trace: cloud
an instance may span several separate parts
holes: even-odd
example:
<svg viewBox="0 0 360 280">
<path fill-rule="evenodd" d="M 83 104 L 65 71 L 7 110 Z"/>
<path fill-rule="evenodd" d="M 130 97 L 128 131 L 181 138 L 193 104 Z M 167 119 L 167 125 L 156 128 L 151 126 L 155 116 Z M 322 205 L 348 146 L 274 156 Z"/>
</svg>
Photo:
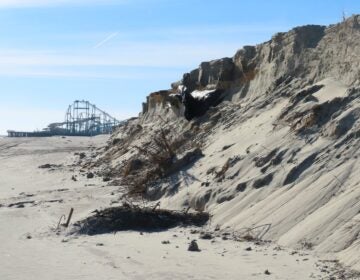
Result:
<svg viewBox="0 0 360 280">
<path fill-rule="evenodd" d="M 208 25 L 186 26 L 186 23 L 180 27 L 174 27 L 152 28 L 142 29 L 141 32 L 153 35 L 160 36 L 164 36 L 168 37 L 169 35 L 173 37 L 185 38 L 185 39 L 194 37 L 197 38 L 201 37 L 217 39 L 215 38 L 219 35 L 228 35 L 235 36 L 233 35 L 263 34 L 274 33 L 287 30 L 292 27 L 289 26 L 276 24 L 252 24 L 244 25 L 246 24 L 218 25 Z M 138 32 L 132 32 L 128 34 L 138 34 Z"/>
<path fill-rule="evenodd" d="M 191 69 L 197 67 L 201 61 L 205 61 L 226 56 L 232 56 L 240 45 L 218 42 L 187 43 L 175 42 L 155 42 L 149 43 L 144 41 L 142 42 L 129 42 L 109 48 L 104 51 L 103 48 L 89 49 L 81 51 L 69 50 L 65 51 L 31 50 L 8 50 L 0 49 L 0 76 L 59 77 L 69 77 L 108 78 L 137 79 L 141 77 L 149 77 L 154 75 L 158 78 L 162 76 L 169 76 L 166 72 L 172 69 Z M 152 73 L 151 68 L 155 68 L 159 72 Z M 104 39 L 111 40 L 110 36 Z"/>
<path fill-rule="evenodd" d="M 206 61 L 227 56 L 231 57 L 245 42 L 253 44 L 266 39 L 272 31 L 280 27 L 252 25 L 247 26 L 235 25 L 218 26 L 170 27 L 127 30 L 104 34 L 98 32 L 94 34 L 89 33 L 76 35 L 71 33 L 68 39 L 65 34 L 58 34 L 64 43 L 62 48 L 53 50 L 29 49 L 0 49 L 0 76 L 43 77 L 102 78 L 137 79 L 142 75 L 149 76 L 154 74 L 144 68 L 163 68 L 162 74 L 166 74 L 165 69 L 186 69 L 190 70 L 198 66 L 202 61 Z M 73 48 L 69 47 L 76 37 L 82 43 L 81 47 Z M 128 73 L 124 68 L 139 68 L 138 73 Z M 54 40 L 54 34 L 50 34 L 48 40 Z M 111 40 L 112 44 L 106 44 Z M 159 78 L 158 72 L 155 77 Z"/>
<path fill-rule="evenodd" d="M 89 5 L 94 5 L 117 4 L 121 4 L 129 2 L 129 0 L 0 0 L 0 8 L 20 8 L 43 7 L 54 7 L 66 5 L 68 6 Z"/>
<path fill-rule="evenodd" d="M 135 66 L 158 67 L 180 67 L 195 63 L 199 64 L 203 59 L 207 59 L 221 57 L 225 55 L 233 55 L 238 48 L 240 44 L 221 42 L 184 43 L 178 42 L 154 42 L 150 43 L 144 42 L 129 42 L 104 51 L 96 50 L 70 51 L 22 50 L 8 50 L 0 49 L 0 67 L 3 66 Z"/>
<path fill-rule="evenodd" d="M 11 77 L 34 78 L 49 78 L 72 79 L 105 79 L 128 80 L 146 80 L 163 79 L 176 78 L 180 74 L 175 71 L 170 71 L 170 69 L 150 69 L 144 68 L 131 71 L 128 68 L 124 69 L 100 70 L 99 69 L 92 71 L 86 68 L 82 68 L 75 70 L 71 68 L 35 67 L 23 67 L 1 68 L 0 66 L 0 77 L 6 77 L 11 78 Z"/>
</svg>

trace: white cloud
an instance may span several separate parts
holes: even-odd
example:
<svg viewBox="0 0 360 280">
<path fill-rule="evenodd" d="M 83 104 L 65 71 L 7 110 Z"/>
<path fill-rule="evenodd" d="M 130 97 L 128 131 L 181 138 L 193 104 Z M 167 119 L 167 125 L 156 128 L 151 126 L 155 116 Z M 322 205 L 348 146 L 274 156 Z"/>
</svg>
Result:
<svg viewBox="0 0 360 280">
<path fill-rule="evenodd" d="M 280 29 L 279 27 L 250 25 L 248 26 L 227 25 L 223 26 L 196 26 L 189 28 L 184 27 L 155 29 L 115 31 L 111 33 L 79 34 L 79 42 L 86 40 L 86 46 L 83 42 L 81 49 L 38 50 L 34 49 L 0 49 L 0 76 L 62 77 L 117 78 L 137 78 L 133 74 L 126 73 L 123 68 L 128 67 L 154 67 L 166 69 L 173 68 L 183 68 L 192 69 L 198 66 L 202 61 L 206 61 L 227 56 L 231 57 L 244 43 L 251 44 L 257 43 L 257 39 L 268 35 L 271 31 Z M 69 46 L 74 39 L 75 33 L 68 38 L 63 34 L 56 34 L 65 41 L 69 41 Z M 261 33 L 260 37 L 250 37 Z M 93 68 L 100 68 L 95 73 Z M 104 71 L 105 67 L 109 71 Z"/>
<path fill-rule="evenodd" d="M 74 6 L 81 5 L 91 5 L 95 4 L 99 5 L 110 4 L 122 4 L 126 2 L 128 2 L 128 0 L 0 0 L 0 8 L 18 8 L 41 7 L 54 7 L 64 5 Z"/>
<path fill-rule="evenodd" d="M 104 51 L 98 50 L 68 51 L 14 50 L 0 50 L 0 66 L 101 66 L 136 66 L 159 67 L 180 67 L 195 63 L 198 64 L 204 59 L 213 59 L 225 56 L 232 56 L 239 47 L 239 44 L 234 43 L 210 42 L 185 43 L 177 42 L 156 42 L 152 43 L 140 42 L 127 42 Z"/>
<path fill-rule="evenodd" d="M 245 25 L 243 24 L 239 25 L 235 24 L 229 25 L 212 25 L 207 25 L 190 26 L 172 27 L 166 27 L 155 29 L 154 28 L 142 29 L 142 33 L 148 33 L 152 35 L 163 35 L 180 36 L 179 39 L 183 38 L 200 37 L 212 38 L 216 40 L 218 35 L 238 35 L 266 33 L 274 33 L 289 30 L 290 26 L 274 24 L 253 24 Z M 133 34 L 134 32 L 128 33 Z"/>
<path fill-rule="evenodd" d="M 188 68 L 189 70 L 198 66 L 201 61 L 205 61 L 226 56 L 232 56 L 238 48 L 239 44 L 220 43 L 222 42 L 210 43 L 206 42 L 200 43 L 159 42 L 149 43 L 129 42 L 112 48 L 89 49 L 84 51 L 71 51 L 9 50 L 0 50 L 0 76 L 21 76 L 68 77 L 131 78 L 136 78 L 142 75 L 149 75 L 149 71 L 145 71 L 143 68 L 153 67 L 162 69 L 177 68 Z M 139 68 L 138 74 L 134 71 L 130 73 L 126 72 L 126 67 Z"/>
<path fill-rule="evenodd" d="M 157 69 L 157 71 L 145 69 L 137 69 L 137 71 L 129 71 L 129 68 L 123 69 L 116 69 L 111 71 L 103 70 L 90 71 L 82 68 L 77 70 L 67 67 L 68 68 L 46 67 L 19 67 L 1 68 L 0 66 L 0 77 L 9 77 L 44 78 L 60 78 L 83 79 L 101 79 L 134 80 L 139 80 L 162 79 L 177 78 L 177 76 L 174 77 L 174 71 L 169 71 L 169 69 Z"/>
</svg>

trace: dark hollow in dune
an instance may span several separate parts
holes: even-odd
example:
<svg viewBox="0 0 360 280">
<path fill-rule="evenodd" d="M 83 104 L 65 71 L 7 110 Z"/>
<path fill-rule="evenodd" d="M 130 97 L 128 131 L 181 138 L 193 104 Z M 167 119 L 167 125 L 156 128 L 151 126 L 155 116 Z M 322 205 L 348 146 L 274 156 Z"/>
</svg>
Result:
<svg viewBox="0 0 360 280">
<path fill-rule="evenodd" d="M 283 185 L 291 184 L 292 183 L 296 181 L 300 176 L 303 173 L 309 168 L 310 168 L 315 161 L 317 157 L 318 153 L 316 152 L 309 156 L 298 165 L 296 166 L 292 169 L 290 171 L 286 177 L 284 182 Z"/>
<path fill-rule="evenodd" d="M 148 208 L 143 208 L 127 205 L 121 205 L 123 206 L 109 208 L 99 211 L 95 211 L 95 214 L 85 219 L 74 224 L 74 228 L 73 233 L 92 235 L 111 233 L 119 231 L 134 230 L 151 232 L 164 230 L 178 226 L 203 226 L 209 219 L 209 213 L 189 213 L 176 211 Z"/>
<path fill-rule="evenodd" d="M 256 189 L 258 189 L 265 186 L 270 184 L 273 179 L 273 174 L 271 173 L 267 175 L 258 179 L 253 182 L 253 187 Z"/>
</svg>

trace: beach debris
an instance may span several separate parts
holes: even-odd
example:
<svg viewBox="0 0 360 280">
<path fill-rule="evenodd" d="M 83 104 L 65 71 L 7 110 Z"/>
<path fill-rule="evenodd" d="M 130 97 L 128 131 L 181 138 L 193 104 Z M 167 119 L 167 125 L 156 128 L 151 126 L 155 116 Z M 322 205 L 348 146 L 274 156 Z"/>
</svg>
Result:
<svg viewBox="0 0 360 280">
<path fill-rule="evenodd" d="M 75 233 L 91 235 L 102 234 L 113 232 L 129 230 L 137 230 L 142 232 L 160 230 L 164 230 L 178 226 L 203 226 L 209 219 L 209 214 L 204 212 L 202 213 L 186 213 L 179 211 L 160 209 L 155 209 L 152 207 L 140 207 L 136 205 L 130 205 L 128 202 L 120 206 L 107 208 L 102 210 L 95 210 L 93 215 L 83 220 L 74 223 L 72 232 Z"/>
<path fill-rule="evenodd" d="M 314 246 L 314 244 L 312 242 L 305 239 L 301 241 L 302 250 L 303 249 L 308 250 L 312 250 Z"/>
<path fill-rule="evenodd" d="M 158 207 L 160 210 L 160 204 L 162 203 L 158 202 L 157 202 L 155 206 L 153 207 L 153 211 L 155 211 Z"/>
<path fill-rule="evenodd" d="M 42 201 L 40 202 L 49 203 L 54 203 L 58 202 L 59 203 L 63 203 L 63 199 L 55 199 L 51 200 Z"/>
<path fill-rule="evenodd" d="M 48 169 L 52 167 L 52 165 L 50 164 L 43 164 L 45 165 L 41 165 L 37 168 L 42 169 Z"/>
<path fill-rule="evenodd" d="M 188 251 L 193 252 L 198 252 L 202 251 L 200 250 L 196 240 L 192 240 L 194 241 L 191 241 L 190 245 L 189 243 Z"/>
<path fill-rule="evenodd" d="M 188 143 L 190 137 L 186 136 L 178 137 L 179 138 L 169 137 L 170 133 L 170 129 L 160 129 L 152 138 L 150 142 L 145 145 L 140 146 L 136 145 L 134 146 L 136 153 L 128 160 L 124 164 L 121 170 L 123 176 L 122 185 L 126 185 L 129 189 L 128 194 L 131 196 L 136 196 L 151 195 L 154 193 L 149 192 L 149 188 L 156 180 L 163 179 L 189 167 L 200 158 L 204 156 L 200 148 L 192 143 Z M 179 183 L 174 185 L 174 190 L 179 187 Z"/>
<path fill-rule="evenodd" d="M 129 160 L 124 168 L 123 175 L 125 177 L 129 175 L 130 174 L 132 174 L 141 168 L 144 164 L 145 163 L 141 160 L 137 158 Z"/>
<path fill-rule="evenodd" d="M 253 242 L 257 245 L 261 245 L 262 241 L 264 237 L 268 232 L 271 228 L 272 224 L 263 224 L 265 225 L 260 225 L 249 228 L 244 228 L 240 229 L 235 232 L 232 233 L 233 237 L 234 240 L 238 241 L 242 241 Z"/>
<path fill-rule="evenodd" d="M 73 214 L 74 210 L 75 209 L 71 208 L 67 219 L 65 223 L 63 224 L 61 224 L 62 220 L 65 220 L 66 218 L 66 216 L 64 215 L 61 216 L 59 220 L 58 224 L 56 228 L 56 230 L 59 230 L 60 229 L 60 225 L 61 226 L 66 228 L 69 227 Z"/>
<path fill-rule="evenodd" d="M 59 230 L 61 225 L 61 221 L 64 219 L 66 219 L 65 215 L 62 215 L 60 218 L 56 228 L 56 230 Z"/>
<path fill-rule="evenodd" d="M 224 151 L 230 148 L 234 145 L 236 144 L 230 144 L 228 145 L 223 146 L 222 151 Z"/>
<path fill-rule="evenodd" d="M 68 188 L 61 188 L 54 191 L 61 192 L 69 191 L 69 189 Z"/>
<path fill-rule="evenodd" d="M 47 164 L 41 165 L 37 168 L 42 169 L 48 169 L 55 168 L 59 168 L 63 165 L 49 164 L 49 163 Z"/>
<path fill-rule="evenodd" d="M 87 174 L 87 178 L 90 179 L 94 178 L 95 174 L 94 176 L 94 173 L 90 172 L 88 173 Z"/>
<path fill-rule="evenodd" d="M 11 208 L 13 207 L 18 208 L 24 208 L 25 206 L 25 204 L 35 204 L 35 201 L 33 200 L 31 201 L 22 201 L 14 203 L 9 204 L 8 207 Z"/>
<path fill-rule="evenodd" d="M 205 186 L 206 187 L 210 186 L 210 182 L 203 182 L 202 181 L 201 186 Z"/>
<path fill-rule="evenodd" d="M 31 197 L 35 196 L 33 195 L 35 194 L 28 194 L 24 192 L 19 193 L 20 196 Z"/>
<path fill-rule="evenodd" d="M 167 240 L 160 242 L 164 245 L 169 245 L 170 243 L 170 241 Z"/>
<path fill-rule="evenodd" d="M 264 274 L 267 275 L 271 275 L 270 271 L 269 270 L 265 270 Z"/>
<path fill-rule="evenodd" d="M 77 180 L 76 174 L 75 176 L 74 174 L 71 178 L 72 180 L 76 182 Z"/>
<path fill-rule="evenodd" d="M 200 239 L 209 240 L 213 239 L 214 238 L 212 234 L 209 232 L 202 232 L 200 235 Z"/>
<path fill-rule="evenodd" d="M 68 227 L 71 221 L 71 220 L 74 210 L 72 207 L 70 210 L 70 213 L 69 213 L 67 221 L 64 225 L 66 228 Z"/>
</svg>

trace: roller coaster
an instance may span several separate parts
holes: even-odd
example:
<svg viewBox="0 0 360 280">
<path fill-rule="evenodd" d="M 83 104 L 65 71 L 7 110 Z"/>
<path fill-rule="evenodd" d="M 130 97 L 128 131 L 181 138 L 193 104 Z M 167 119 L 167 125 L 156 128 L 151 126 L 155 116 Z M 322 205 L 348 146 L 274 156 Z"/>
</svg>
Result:
<svg viewBox="0 0 360 280">
<path fill-rule="evenodd" d="M 46 128 L 41 131 L 25 132 L 9 130 L 7 135 L 10 137 L 35 137 L 58 136 L 94 136 L 102 134 L 110 134 L 114 129 L 114 128 L 122 123 L 107 113 L 100 109 L 95 105 L 90 103 L 89 101 L 81 100 L 77 100 L 71 105 L 69 105 L 65 115 L 65 121 L 51 124 Z"/>
</svg>

